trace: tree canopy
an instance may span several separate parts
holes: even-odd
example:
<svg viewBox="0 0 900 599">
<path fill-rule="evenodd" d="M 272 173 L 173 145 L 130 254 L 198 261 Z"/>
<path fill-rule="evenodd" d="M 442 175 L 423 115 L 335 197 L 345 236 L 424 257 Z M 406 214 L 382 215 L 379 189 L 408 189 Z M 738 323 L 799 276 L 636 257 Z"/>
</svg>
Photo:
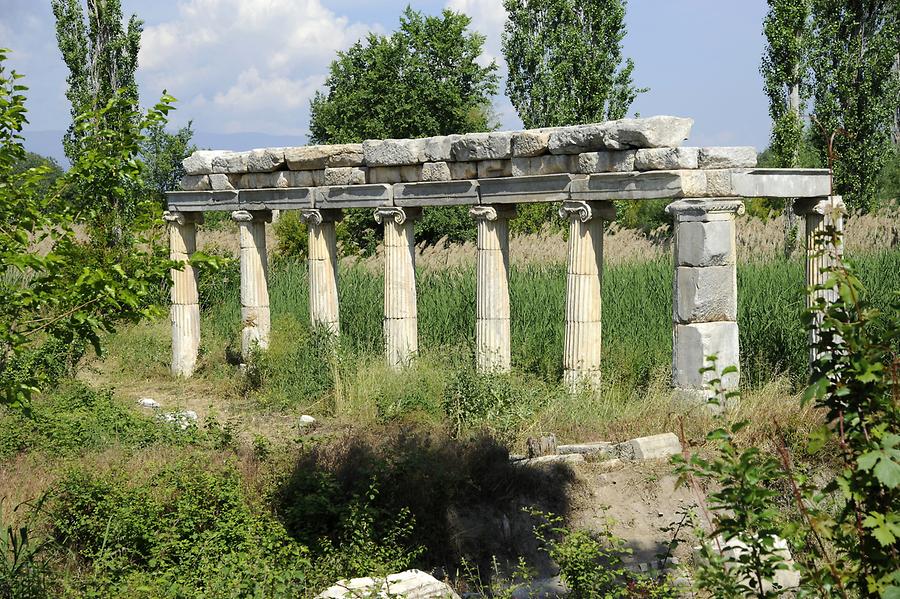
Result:
<svg viewBox="0 0 900 599">
<path fill-rule="evenodd" d="M 509 66 L 507 93 L 526 128 L 567 125 L 623 118 L 638 94 L 647 90 L 635 88 L 632 79 L 634 64 L 630 58 L 623 62 L 621 43 L 626 33 L 624 20 L 626 9 L 624 0 L 504 0 L 508 18 L 503 37 L 503 51 Z"/>
<path fill-rule="evenodd" d="M 468 16 L 446 10 L 439 16 L 426 16 L 408 7 L 400 18 L 400 28 L 389 36 L 370 34 L 365 41 L 359 41 L 345 52 L 340 52 L 330 66 L 330 74 L 326 81 L 327 93 L 317 93 L 311 103 L 310 136 L 314 143 L 346 143 L 378 138 L 411 138 L 482 131 L 490 127 L 490 102 L 498 87 L 497 65 L 493 62 L 483 67 L 477 61 L 483 50 L 484 36 L 467 30 L 472 20 Z"/>
</svg>

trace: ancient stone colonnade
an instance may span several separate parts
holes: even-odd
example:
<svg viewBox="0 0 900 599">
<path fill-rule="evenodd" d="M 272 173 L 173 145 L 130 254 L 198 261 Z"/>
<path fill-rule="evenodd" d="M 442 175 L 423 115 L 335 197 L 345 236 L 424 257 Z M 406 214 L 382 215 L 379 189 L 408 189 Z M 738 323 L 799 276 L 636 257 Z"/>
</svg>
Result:
<svg viewBox="0 0 900 599">
<path fill-rule="evenodd" d="M 793 198 L 800 213 L 805 214 L 809 246 L 808 283 L 815 283 L 820 275 L 815 232 L 840 219 L 842 203 L 831 196 L 827 170 L 757 169 L 753 147 L 681 147 L 692 127 L 692 119 L 662 116 L 550 129 L 458 135 L 412 140 L 373 140 L 358 144 L 261 149 L 248 152 L 199 151 L 186 160 L 182 190 L 168 194 L 172 259 L 184 261 L 196 250 L 196 228 L 206 211 L 230 211 L 240 230 L 242 350 L 268 347 L 270 328 L 265 228 L 274 210 L 298 210 L 309 230 L 310 321 L 339 333 L 338 256 L 335 226 L 345 208 L 367 208 L 384 228 L 385 263 L 384 330 L 387 361 L 397 369 L 407 364 L 418 351 L 414 221 L 431 206 L 468 205 L 477 229 L 477 305 L 476 360 L 482 371 L 505 371 L 510 369 L 509 222 L 516 214 L 517 203 L 558 202 L 560 214 L 570 222 L 564 358 L 565 381 L 571 387 L 595 383 L 600 377 L 604 221 L 615 219 L 615 200 L 672 199 L 667 209 L 675 221 L 675 275 L 673 289 L 673 386 L 699 396 L 711 374 L 701 375 L 707 356 L 718 355 L 719 365 L 739 364 L 735 238 L 735 216 L 745 210 L 741 198 L 764 197 Z M 195 369 L 199 339 L 199 306 L 196 271 L 189 265 L 175 272 L 172 292 L 173 374 L 189 377 Z M 738 373 L 727 376 L 726 387 L 738 385 Z"/>
</svg>

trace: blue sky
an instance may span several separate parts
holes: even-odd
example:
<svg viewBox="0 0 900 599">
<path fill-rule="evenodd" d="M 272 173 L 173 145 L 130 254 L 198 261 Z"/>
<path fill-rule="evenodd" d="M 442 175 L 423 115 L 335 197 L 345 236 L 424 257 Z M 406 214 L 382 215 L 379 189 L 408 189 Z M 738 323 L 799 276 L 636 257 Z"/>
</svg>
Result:
<svg viewBox="0 0 900 599">
<path fill-rule="evenodd" d="M 308 129 L 308 100 L 322 86 L 335 51 L 346 48 L 369 31 L 385 33 L 394 28 L 405 5 L 433 14 L 446 7 L 472 15 L 474 28 L 488 36 L 483 60 L 496 59 L 505 73 L 499 46 L 505 16 L 501 0 L 450 0 L 361 2 L 357 0 L 123 0 L 124 10 L 146 21 L 138 76 L 144 102 L 150 104 L 165 88 L 180 101 L 172 123 L 179 126 L 190 119 L 200 134 L 249 134 L 216 137 L 216 141 L 236 146 L 264 145 L 272 139 L 302 140 Z M 690 142 L 697 145 L 754 145 L 761 150 L 767 145 L 769 121 L 758 68 L 764 42 L 760 29 L 766 9 L 765 0 L 631 0 L 628 5 L 628 34 L 624 41 L 624 54 L 636 60 L 635 83 L 651 90 L 638 98 L 631 110 L 644 116 L 667 114 L 693 117 L 696 122 Z M 60 131 L 68 126 L 69 113 L 64 94 L 66 70 L 57 50 L 49 0 L 0 0 L 0 46 L 13 49 L 12 66 L 26 75 L 29 88 L 29 134 L 37 138 L 40 131 Z M 506 129 L 521 125 L 502 90 L 494 102 Z"/>
</svg>

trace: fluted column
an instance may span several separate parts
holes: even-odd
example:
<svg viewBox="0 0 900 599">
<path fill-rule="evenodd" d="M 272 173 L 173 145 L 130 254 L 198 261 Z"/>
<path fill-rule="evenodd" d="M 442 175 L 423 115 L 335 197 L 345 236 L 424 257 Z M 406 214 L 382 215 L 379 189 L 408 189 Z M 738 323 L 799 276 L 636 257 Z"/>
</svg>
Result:
<svg viewBox="0 0 900 599">
<path fill-rule="evenodd" d="M 240 243 L 242 343 L 242 355 L 245 360 L 249 358 L 254 348 L 267 349 L 269 344 L 270 328 L 270 318 L 269 297 L 267 285 L 268 271 L 265 224 L 271 221 L 271 211 L 253 211 L 239 210 L 232 213 L 232 218 L 237 222 L 239 229 Z"/>
<path fill-rule="evenodd" d="M 601 372 L 602 317 L 603 221 L 615 219 L 615 206 L 610 202 L 566 201 L 559 210 L 560 217 L 569 220 L 565 345 L 563 358 L 564 382 L 569 389 L 574 391 L 585 385 L 596 388 L 599 384 Z"/>
<path fill-rule="evenodd" d="M 417 302 L 415 276 L 415 258 L 414 221 L 421 215 L 421 210 L 416 208 L 385 207 L 375 209 L 374 216 L 377 223 L 384 224 L 385 271 L 384 294 L 384 328 L 386 356 L 389 365 L 396 370 L 407 365 L 418 351 L 417 328 Z"/>
<path fill-rule="evenodd" d="M 338 260 L 335 224 L 343 218 L 340 210 L 302 209 L 300 213 L 301 220 L 307 224 L 309 234 L 308 255 L 309 283 L 309 300 L 310 318 L 312 325 L 326 328 L 334 335 L 339 335 L 338 268 Z"/>
<path fill-rule="evenodd" d="M 715 354 L 717 372 L 731 366 L 739 368 L 739 333 L 737 321 L 737 290 L 735 236 L 735 216 L 744 212 L 744 203 L 736 198 L 679 200 L 669 205 L 666 210 L 675 217 L 675 273 L 673 291 L 673 386 L 698 399 L 709 398 L 708 382 L 718 373 L 699 371 L 711 365 L 707 359 Z M 722 381 L 725 390 L 737 389 L 739 382 L 739 371 L 723 376 Z"/>
<path fill-rule="evenodd" d="M 171 372 L 176 376 L 191 377 L 196 366 L 200 337 L 200 313 L 197 270 L 189 264 L 189 260 L 196 250 L 196 225 L 203 223 L 203 213 L 183 213 L 166 211 L 163 216 L 168 225 L 170 245 L 170 259 L 183 264 L 183 269 L 171 269 L 172 279 L 170 317 L 172 333 L 172 349 Z"/>
<path fill-rule="evenodd" d="M 511 367 L 510 332 L 510 308 L 508 278 L 509 264 L 509 220 L 516 216 L 516 208 L 510 205 L 485 205 L 472 207 L 469 214 L 477 221 L 477 252 L 476 363 L 480 372 L 508 372 Z"/>
<path fill-rule="evenodd" d="M 846 208 L 841 195 L 821 198 L 799 199 L 795 201 L 794 209 L 796 214 L 804 216 L 805 220 L 806 278 L 806 284 L 810 291 L 806 296 L 806 304 L 808 308 L 816 304 L 819 299 L 824 299 L 826 303 L 833 303 L 837 298 L 837 289 L 815 289 L 828 281 L 830 271 L 843 254 L 843 243 L 841 235 L 833 238 L 831 231 L 839 234 L 843 233 L 843 220 L 846 213 Z M 815 362 L 819 353 L 816 349 L 819 339 L 818 330 L 821 324 L 822 314 L 817 312 L 813 327 L 809 333 L 809 356 L 810 364 Z"/>
</svg>

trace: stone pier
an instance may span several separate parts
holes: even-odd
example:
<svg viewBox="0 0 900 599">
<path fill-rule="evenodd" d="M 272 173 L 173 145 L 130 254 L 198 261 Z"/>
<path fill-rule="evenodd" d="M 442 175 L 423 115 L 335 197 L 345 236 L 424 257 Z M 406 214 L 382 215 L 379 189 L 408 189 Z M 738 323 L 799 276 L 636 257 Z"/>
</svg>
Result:
<svg viewBox="0 0 900 599">
<path fill-rule="evenodd" d="M 200 313 L 197 270 L 189 264 L 189 260 L 196 250 L 196 225 L 203 223 L 203 213 L 183 213 L 166 211 L 162 217 L 168 224 L 170 244 L 170 259 L 183 263 L 183 270 L 171 269 L 172 280 L 170 316 L 172 331 L 172 353 L 171 370 L 174 376 L 191 377 L 196 367 L 200 338 Z"/>
<path fill-rule="evenodd" d="M 476 344 L 476 364 L 480 372 L 509 372 L 511 367 L 509 278 L 509 220 L 516 216 L 515 205 L 483 205 L 471 207 L 470 214 L 477 222 L 477 255 Z"/>
<path fill-rule="evenodd" d="M 600 201 L 565 201 L 558 214 L 569 221 L 565 338 L 563 362 L 565 384 L 572 392 L 584 386 L 599 388 L 601 376 L 602 304 L 603 230 L 604 220 L 614 220 L 615 208 L 612 202 Z"/>
<path fill-rule="evenodd" d="M 327 328 L 333 335 L 338 335 L 340 330 L 339 317 L 338 284 L 338 259 L 335 223 L 342 219 L 342 210 L 301 209 L 300 218 L 307 225 L 309 234 L 308 257 L 309 281 L 309 301 L 310 319 L 313 326 Z"/>
<path fill-rule="evenodd" d="M 735 216 L 744 212 L 744 203 L 737 198 L 682 199 L 669 205 L 666 211 L 675 217 L 675 273 L 673 289 L 673 386 L 695 398 L 706 398 L 710 395 L 705 386 L 728 366 L 739 367 L 739 335 L 737 321 L 737 288 L 735 234 Z M 735 390 L 739 383 L 739 372 L 733 372 L 721 378 L 725 390 Z M 710 366 L 709 356 L 716 356 L 716 372 L 700 373 L 701 369 Z"/>
<path fill-rule="evenodd" d="M 267 210 L 259 211 L 238 210 L 231 213 L 239 228 L 240 246 L 242 345 L 242 356 L 246 361 L 256 348 L 263 350 L 268 349 L 270 332 L 270 313 L 268 287 L 268 266 L 266 242 L 266 223 L 271 222 L 271 212 Z"/>
<path fill-rule="evenodd" d="M 840 196 L 800 199 L 794 202 L 795 214 L 805 217 L 806 283 L 810 291 L 806 296 L 807 308 L 814 306 L 821 299 L 828 303 L 834 302 L 838 297 L 835 289 L 814 289 L 825 284 L 830 276 L 828 272 L 843 255 L 843 241 L 838 237 L 836 246 L 830 232 L 843 233 L 843 219 L 846 212 L 845 204 Z M 821 323 L 822 313 L 816 315 L 815 327 L 809 332 L 809 357 L 811 366 L 816 360 L 819 353 L 816 347 L 819 342 L 819 336 L 817 330 Z"/>
<path fill-rule="evenodd" d="M 384 285 L 384 332 L 387 363 L 394 369 L 399 369 L 407 365 L 418 352 L 417 323 L 417 300 L 415 274 L 415 255 L 414 222 L 421 214 L 421 209 L 393 207 L 375 208 L 374 215 L 376 223 L 384 225 L 385 274 Z"/>
</svg>

